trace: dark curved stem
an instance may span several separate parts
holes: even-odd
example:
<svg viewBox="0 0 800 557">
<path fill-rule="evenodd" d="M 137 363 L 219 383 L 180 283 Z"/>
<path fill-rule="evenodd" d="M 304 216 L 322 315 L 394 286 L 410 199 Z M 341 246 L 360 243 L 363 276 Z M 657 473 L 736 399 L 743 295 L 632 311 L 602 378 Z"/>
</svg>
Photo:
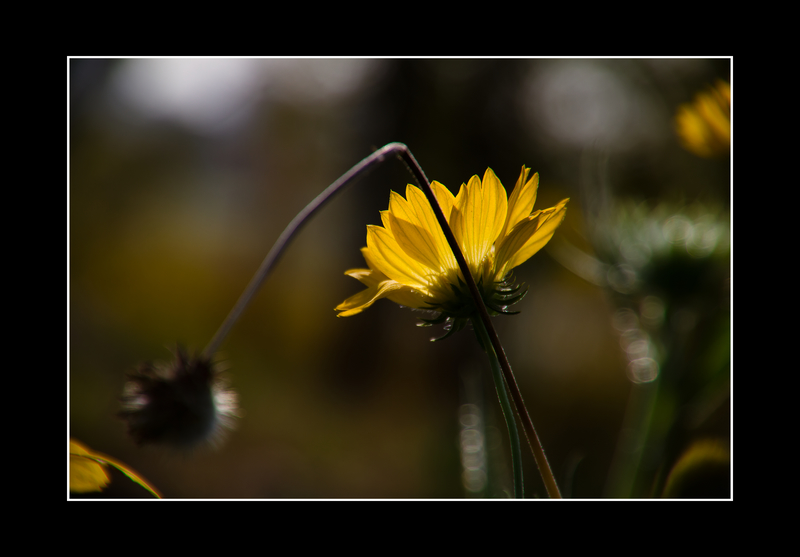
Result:
<svg viewBox="0 0 800 557">
<path fill-rule="evenodd" d="M 363 173 L 384 160 L 388 156 L 402 150 L 408 150 L 404 144 L 398 143 L 391 143 L 376 151 L 353 167 L 327 188 L 299 213 L 284 230 L 265 258 L 243 293 L 204 350 L 204 356 L 210 358 L 218 349 L 225 338 L 258 291 L 294 236 L 306 222 L 341 190 L 352 182 Z"/>
</svg>

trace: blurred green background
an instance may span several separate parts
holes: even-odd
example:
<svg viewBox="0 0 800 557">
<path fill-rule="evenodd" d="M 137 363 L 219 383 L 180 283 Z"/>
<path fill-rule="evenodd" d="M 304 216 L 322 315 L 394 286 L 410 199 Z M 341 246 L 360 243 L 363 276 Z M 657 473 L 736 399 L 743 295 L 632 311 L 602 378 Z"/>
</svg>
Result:
<svg viewBox="0 0 800 557">
<path fill-rule="evenodd" d="M 224 344 L 218 358 L 239 395 L 243 416 L 221 449 L 200 448 L 190 453 L 134 446 L 117 414 L 126 373 L 145 360 L 170 360 L 176 342 L 198 351 L 204 348 L 284 227 L 311 199 L 373 149 L 393 141 L 406 142 L 427 174 L 457 192 L 461 183 L 491 167 L 510 191 L 523 163 L 541 174 L 537 209 L 571 196 L 567 217 L 548 247 L 514 272 L 530 288 L 516 315 L 494 320 L 564 496 L 582 498 L 659 496 L 671 469 L 689 453 L 704 464 L 702 447 L 716 446 L 707 481 L 677 496 L 730 497 L 730 154 L 702 158 L 682 148 L 674 129 L 675 111 L 719 79 L 730 82 L 731 59 L 411 59 L 71 59 L 70 66 L 68 418 L 70 436 L 129 465 L 171 498 L 432 498 L 503 497 L 511 487 L 508 440 L 486 359 L 468 329 L 441 343 L 428 342 L 443 331 L 416 327 L 417 315 L 384 299 L 357 317 L 337 318 L 332 308 L 363 287 L 343 271 L 362 266 L 367 224 L 379 224 L 391 190 L 403 192 L 411 177 L 399 161 L 389 161 L 344 192 L 304 228 Z M 145 491 L 115 473 L 110 488 L 94 497 L 146 497 Z M 525 450 L 526 496 L 546 496 L 529 450 Z"/>
</svg>

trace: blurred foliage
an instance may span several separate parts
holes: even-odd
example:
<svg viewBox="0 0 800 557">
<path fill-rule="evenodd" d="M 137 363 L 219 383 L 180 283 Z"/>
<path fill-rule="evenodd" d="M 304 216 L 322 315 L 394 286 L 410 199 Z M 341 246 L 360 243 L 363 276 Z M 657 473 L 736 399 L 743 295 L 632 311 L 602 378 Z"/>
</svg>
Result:
<svg viewBox="0 0 800 557">
<path fill-rule="evenodd" d="M 724 444 L 717 441 L 699 440 L 691 445 L 675 464 L 667 479 L 662 496 L 666 498 L 731 498 L 730 469 L 730 451 Z"/>
<path fill-rule="evenodd" d="M 217 356 L 240 396 L 243 418 L 222 449 L 175 453 L 136 447 L 117 418 L 125 375 L 143 361 L 164 359 L 176 342 L 198 351 L 205 346 L 286 224 L 321 190 L 375 148 L 392 141 L 406 142 L 428 175 L 456 192 L 463 179 L 491 167 L 505 184 L 512 184 L 524 163 L 542 176 L 538 206 L 548 207 L 571 196 L 567 218 L 546 249 L 516 270 L 516 278 L 530 286 L 519 315 L 494 321 L 565 497 L 657 497 L 683 454 L 700 438 L 730 446 L 730 156 L 699 157 L 682 147 L 673 125 L 679 108 L 718 80 L 730 83 L 730 59 L 580 60 L 415 59 L 70 60 L 69 245 L 69 434 L 106 449 L 145 474 L 171 498 L 427 498 L 503 495 L 511 489 L 507 443 L 486 359 L 468 332 L 431 344 L 431 331 L 414 327 L 418 317 L 386 301 L 349 320 L 337 319 L 333 307 L 358 291 L 343 271 L 360 265 L 366 224 L 379 224 L 391 190 L 403 192 L 411 177 L 400 163 L 387 162 L 337 198 L 301 232 Z M 97 497 L 151 496 L 130 482 L 111 482 Z M 527 496 L 544 496 L 532 457 L 524 454 Z"/>
<path fill-rule="evenodd" d="M 730 352 L 729 279 L 730 257 L 730 217 L 722 207 L 696 204 L 687 207 L 663 203 L 652 209 L 643 204 L 618 204 L 612 212 L 611 225 L 603 224 L 607 236 L 595 235 L 604 263 L 602 276 L 617 309 L 612 320 L 628 360 L 628 378 L 633 384 L 607 494 L 627 497 L 651 492 L 663 483 L 662 470 L 678 457 L 678 452 L 699 435 L 717 435 L 724 443 L 729 433 Z"/>
</svg>

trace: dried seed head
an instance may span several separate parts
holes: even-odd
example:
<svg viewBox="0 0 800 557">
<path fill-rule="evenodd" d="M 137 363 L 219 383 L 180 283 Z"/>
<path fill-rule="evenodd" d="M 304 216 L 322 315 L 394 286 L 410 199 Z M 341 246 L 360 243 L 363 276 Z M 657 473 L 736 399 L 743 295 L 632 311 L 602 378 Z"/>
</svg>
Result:
<svg viewBox="0 0 800 557">
<path fill-rule="evenodd" d="M 135 371 L 129 374 L 122 396 L 123 408 L 119 415 L 127 422 L 129 433 L 138 445 L 151 444 L 160 444 L 182 449 L 189 449 L 203 442 L 208 442 L 215 446 L 220 446 L 226 431 L 233 428 L 238 412 L 236 392 L 227 387 L 210 360 L 200 355 L 189 357 L 182 348 L 178 347 L 175 352 L 175 360 L 167 364 L 144 363 Z"/>
</svg>

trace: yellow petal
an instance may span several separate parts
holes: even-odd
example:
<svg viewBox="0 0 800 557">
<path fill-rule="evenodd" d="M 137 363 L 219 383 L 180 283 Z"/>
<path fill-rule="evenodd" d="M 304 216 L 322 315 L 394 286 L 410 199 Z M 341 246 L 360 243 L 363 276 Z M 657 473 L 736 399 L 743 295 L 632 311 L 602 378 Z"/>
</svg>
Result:
<svg viewBox="0 0 800 557">
<path fill-rule="evenodd" d="M 388 209 L 388 212 L 399 218 L 412 222 L 416 219 L 412 214 L 407 202 L 403 196 L 396 192 L 391 191 Z M 384 225 L 387 229 L 391 229 L 389 225 L 386 221 Z M 384 213 L 382 210 L 381 214 L 383 218 Z"/>
<path fill-rule="evenodd" d="M 451 212 L 451 218 L 455 217 L 454 216 L 453 211 L 462 206 L 465 202 L 468 195 L 467 185 L 463 183 L 461 184 L 458 194 L 454 197 L 454 206 Z M 450 221 L 451 226 L 452 228 L 452 222 Z"/>
<path fill-rule="evenodd" d="M 409 185 L 406 194 L 409 206 L 413 208 L 413 212 L 417 219 L 417 224 L 429 231 L 435 244 L 435 250 L 437 261 L 436 271 L 457 269 L 457 263 L 433 210 L 424 193 L 418 188 Z M 446 194 L 439 189 L 439 194 L 444 199 L 446 204 L 454 199 L 444 186 L 438 185 L 445 190 Z M 449 210 L 444 210 L 446 218 L 452 208 L 452 203 Z M 433 192 L 436 196 L 436 188 Z M 449 199 L 446 198 L 449 193 Z"/>
<path fill-rule="evenodd" d="M 347 299 L 336 307 L 334 311 L 339 311 L 338 317 L 346 317 L 358 314 L 365 309 L 381 298 L 388 297 L 397 303 L 417 308 L 426 306 L 424 299 L 413 291 L 408 287 L 392 280 L 386 280 L 376 286 L 370 287 L 363 291 Z"/>
<path fill-rule="evenodd" d="M 469 191 L 466 185 L 462 184 L 459 194 L 456 197 L 454 206 L 451 214 L 451 218 L 449 223 L 454 236 L 468 263 L 471 263 L 466 248 L 468 240 L 467 232 L 467 218 L 465 213 L 468 205 Z"/>
<path fill-rule="evenodd" d="M 725 142 L 730 142 L 730 117 L 726 106 L 720 104 L 721 96 L 709 94 L 707 95 L 701 95 L 697 103 L 699 113 L 712 131 L 714 136 Z"/>
<path fill-rule="evenodd" d="M 521 173 L 515 185 L 514 189 L 515 191 L 522 188 L 527 181 L 527 177 L 531 169 L 523 165 L 521 169 Z"/>
<path fill-rule="evenodd" d="M 387 298 L 393 302 L 403 306 L 414 308 L 425 308 L 429 307 L 428 298 L 422 296 L 419 292 L 404 285 L 401 285 L 401 287 L 388 293 Z"/>
<path fill-rule="evenodd" d="M 374 271 L 384 277 L 383 281 L 388 278 L 381 272 L 377 268 L 374 262 L 374 257 L 368 247 L 364 247 L 360 250 L 370 270 Z"/>
<path fill-rule="evenodd" d="M 377 299 L 378 287 L 371 287 L 348 298 L 333 309 L 338 312 L 337 317 L 345 317 L 355 315 L 359 313 L 371 305 Z"/>
<path fill-rule="evenodd" d="M 383 210 L 379 212 L 380 214 L 381 219 L 383 227 L 387 230 L 391 230 L 390 226 L 389 215 L 391 211 L 389 210 Z M 396 192 L 390 192 L 390 200 L 391 198 L 391 194 L 393 194 Z"/>
<path fill-rule="evenodd" d="M 522 261 L 512 266 L 508 265 L 516 255 L 536 232 L 539 225 L 539 220 L 540 214 L 525 219 L 516 225 L 507 236 L 501 240 L 497 247 L 496 263 L 497 273 L 493 280 L 498 281 L 502 280 L 509 271 L 522 262 Z"/>
<path fill-rule="evenodd" d="M 437 200 L 446 218 L 449 224 L 452 210 L 455 203 L 455 196 L 442 184 L 437 181 L 433 181 L 431 184 L 432 189 Z"/>
<path fill-rule="evenodd" d="M 428 270 L 408 256 L 388 230 L 378 226 L 368 225 L 367 230 L 367 244 L 375 267 L 391 279 L 416 288 L 424 288 L 425 281 L 424 276 Z"/>
<path fill-rule="evenodd" d="M 71 439 L 70 442 L 70 491 L 78 493 L 101 491 L 108 485 L 110 479 L 103 466 L 93 459 L 93 456 L 87 449 L 77 442 Z"/>
<path fill-rule="evenodd" d="M 409 255 L 428 269 L 425 274 L 437 273 L 443 268 L 456 266 L 455 260 L 451 253 L 434 213 L 423 192 L 410 184 L 406 191 L 407 200 L 394 192 L 390 197 L 390 210 L 391 216 L 384 219 L 389 223 L 388 228 L 402 249 Z"/>
<path fill-rule="evenodd" d="M 567 198 L 558 203 L 555 207 L 536 212 L 529 217 L 532 221 L 536 217 L 538 220 L 537 227 L 535 231 L 520 249 L 514 254 L 510 256 L 505 268 L 505 273 L 526 261 L 542 248 L 552 237 L 555 231 L 562 222 L 566 213 L 566 205 L 570 198 Z"/>
<path fill-rule="evenodd" d="M 694 101 L 680 106 L 675 117 L 676 130 L 684 147 L 700 156 L 709 157 L 726 153 L 730 146 L 730 85 L 718 80 L 715 87 L 711 87 L 708 91 L 697 94 Z"/>
<path fill-rule="evenodd" d="M 392 214 L 389 215 L 390 228 L 394 237 L 403 251 L 409 256 L 427 268 L 426 275 L 432 274 L 438 270 L 439 266 L 439 257 L 438 248 L 432 234 L 426 230 L 405 220 L 397 218 Z"/>
<path fill-rule="evenodd" d="M 456 199 L 457 203 L 452 212 L 452 228 L 472 272 L 476 276 L 480 273 L 483 261 L 501 232 L 506 219 L 507 207 L 507 198 L 504 188 L 491 169 L 487 169 L 483 185 L 477 176 L 472 177 L 466 187 L 466 194 L 462 197 L 464 186 Z"/>
<path fill-rule="evenodd" d="M 491 168 L 487 168 L 483 179 L 482 186 L 484 197 L 484 205 L 486 208 L 486 219 L 485 239 L 490 246 L 494 244 L 500 235 L 506 222 L 508 203 L 506 190 Z"/>
<path fill-rule="evenodd" d="M 351 269 L 344 272 L 344 274 L 358 280 L 368 287 L 376 286 L 381 282 L 388 279 L 383 274 L 378 271 L 374 271 L 370 269 Z"/>
<path fill-rule="evenodd" d="M 537 171 L 530 180 L 527 180 L 527 176 L 530 170 L 523 165 L 521 173 L 513 192 L 509 198 L 508 205 L 508 214 L 501 238 L 507 235 L 514 227 L 531 214 L 535 203 L 539 181 L 539 176 Z"/>
</svg>

